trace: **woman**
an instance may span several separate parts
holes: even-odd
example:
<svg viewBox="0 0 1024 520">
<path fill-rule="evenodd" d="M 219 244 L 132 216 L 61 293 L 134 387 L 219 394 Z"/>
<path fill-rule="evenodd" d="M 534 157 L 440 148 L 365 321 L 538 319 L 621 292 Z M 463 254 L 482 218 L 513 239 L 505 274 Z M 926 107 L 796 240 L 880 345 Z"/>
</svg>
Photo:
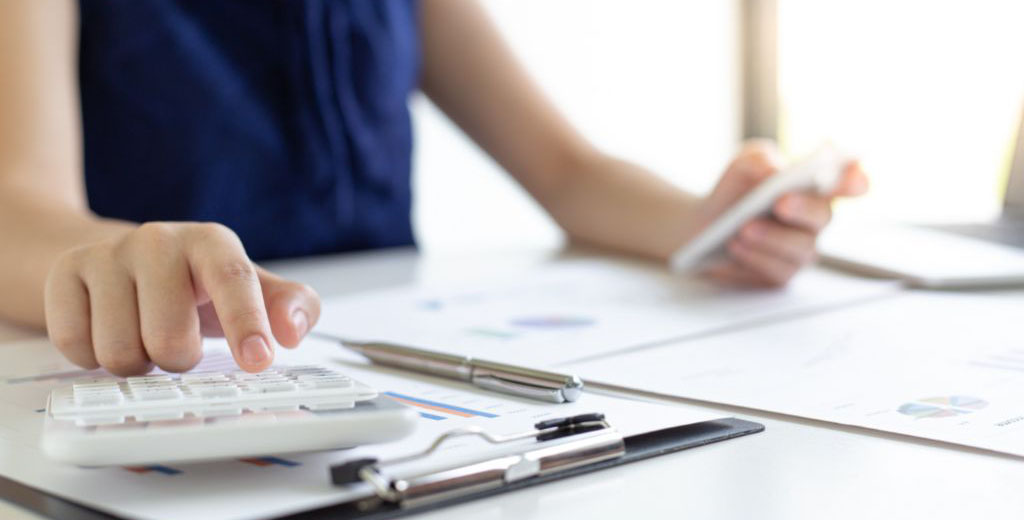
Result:
<svg viewBox="0 0 1024 520">
<path fill-rule="evenodd" d="M 0 3 L 0 237 L 0 318 L 47 328 L 53 343 L 74 363 L 123 375 L 146 372 L 153 364 L 170 371 L 186 371 L 200 360 L 202 335 L 225 334 L 240 367 L 257 372 L 272 363 L 272 341 L 294 348 L 319 317 L 319 299 L 311 289 L 258 268 L 254 260 L 413 243 L 409 216 L 411 132 L 406 100 L 418 87 L 536 198 L 573 239 L 663 259 L 775 168 L 774 151 L 765 143 L 747 144 L 706 199 L 688 195 L 640 167 L 606 155 L 584 140 L 530 82 L 478 5 L 468 0 L 261 0 L 15 0 Z M 830 219 L 830 198 L 793 192 L 780 199 L 771 218 L 751 221 L 729 245 L 730 258 L 708 273 L 724 283 L 781 285 L 814 256 L 814 237 Z M 866 178 L 851 164 L 835 195 L 856 195 L 866 189 Z"/>
</svg>

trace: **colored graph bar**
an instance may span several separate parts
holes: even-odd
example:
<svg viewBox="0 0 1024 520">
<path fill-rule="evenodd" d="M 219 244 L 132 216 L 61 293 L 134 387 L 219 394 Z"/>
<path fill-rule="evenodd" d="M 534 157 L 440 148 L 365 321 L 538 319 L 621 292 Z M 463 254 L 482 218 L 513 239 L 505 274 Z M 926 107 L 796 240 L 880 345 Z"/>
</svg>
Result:
<svg viewBox="0 0 1024 520">
<path fill-rule="evenodd" d="M 495 418 L 499 416 L 492 413 L 460 407 L 444 403 L 414 397 L 393 392 L 384 392 L 383 394 L 404 403 L 417 407 L 429 410 L 441 412 L 461 417 L 471 417 L 476 416 L 490 418 Z"/>
<path fill-rule="evenodd" d="M 478 327 L 473 328 L 469 328 L 466 332 L 471 335 L 496 339 L 503 339 L 503 340 L 519 338 L 519 334 L 513 331 L 499 329 Z"/>
<path fill-rule="evenodd" d="M 148 466 L 124 466 L 123 469 L 139 474 L 143 474 L 151 472 L 155 472 L 171 476 L 181 474 L 182 470 L 160 465 L 150 465 Z"/>
<path fill-rule="evenodd" d="M 421 417 L 433 420 L 444 420 L 447 418 L 445 417 L 431 414 L 423 412 L 419 412 Z"/>
<path fill-rule="evenodd" d="M 515 326 L 532 328 L 549 329 L 571 328 L 591 326 L 595 324 L 595 320 L 587 317 L 575 316 L 553 315 L 544 315 L 542 316 L 530 316 L 522 317 L 511 320 L 511 324 Z"/>
<path fill-rule="evenodd" d="M 293 467 L 301 465 L 301 463 L 289 460 L 271 456 L 261 457 L 237 459 L 241 462 L 262 467 L 277 465 L 289 467 Z"/>
</svg>

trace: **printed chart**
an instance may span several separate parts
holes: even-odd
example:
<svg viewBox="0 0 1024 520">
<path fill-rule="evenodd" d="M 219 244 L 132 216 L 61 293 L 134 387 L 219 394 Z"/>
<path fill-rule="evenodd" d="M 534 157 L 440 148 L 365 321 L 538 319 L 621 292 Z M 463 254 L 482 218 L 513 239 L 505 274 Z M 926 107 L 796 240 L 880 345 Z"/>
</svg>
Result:
<svg viewBox="0 0 1024 520">
<path fill-rule="evenodd" d="M 898 409 L 898 413 L 918 418 L 936 418 L 953 417 L 968 414 L 984 408 L 989 404 L 984 400 L 968 396 L 945 396 L 943 397 L 932 397 L 920 399 L 915 402 L 903 404 Z"/>
<path fill-rule="evenodd" d="M 421 411 L 420 415 L 425 418 L 432 420 L 443 420 L 454 417 L 467 418 L 474 417 L 497 418 L 498 414 L 462 407 L 452 404 L 407 395 L 389 391 L 382 394 L 395 400 L 426 411 Z"/>
<path fill-rule="evenodd" d="M 553 366 L 729 327 L 803 314 L 843 304 L 894 294 L 898 285 L 888 281 L 866 280 L 821 269 L 805 270 L 783 289 L 754 291 L 720 287 L 702 279 L 669 274 L 662 266 L 599 260 L 579 260 L 557 263 L 516 277 L 443 288 L 415 287 L 365 292 L 325 301 L 318 331 L 345 338 L 385 341 L 521 364 L 526 360 L 536 366 Z"/>
<path fill-rule="evenodd" d="M 713 402 L 736 405 L 954 443 L 1024 456 L 1024 355 L 1019 336 L 1008 332 L 1008 326 L 1020 328 L 1021 300 L 996 294 L 909 292 L 892 298 L 845 308 L 799 320 L 786 321 L 604 359 L 571 365 L 572 370 L 598 381 Z"/>
</svg>

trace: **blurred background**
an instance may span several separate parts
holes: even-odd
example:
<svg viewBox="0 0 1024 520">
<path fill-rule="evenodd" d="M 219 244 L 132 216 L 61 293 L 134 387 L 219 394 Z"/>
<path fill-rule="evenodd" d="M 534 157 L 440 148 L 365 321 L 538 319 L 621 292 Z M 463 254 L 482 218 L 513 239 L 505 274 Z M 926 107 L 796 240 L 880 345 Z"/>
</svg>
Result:
<svg viewBox="0 0 1024 520">
<path fill-rule="evenodd" d="M 873 183 L 868 197 L 838 204 L 838 214 L 931 223 L 988 219 L 998 214 L 1024 91 L 1024 2 L 1017 0 L 762 0 L 631 0 L 481 0 L 523 63 L 568 118 L 592 141 L 611 153 L 641 164 L 698 194 L 710 188 L 745 136 L 776 137 L 785 155 L 798 158 L 826 139 L 860 155 Z M 563 238 L 551 220 L 493 163 L 421 96 L 412 101 L 417 135 L 414 182 L 417 195 L 414 219 L 418 239 L 424 251 L 558 245 Z"/>
</svg>

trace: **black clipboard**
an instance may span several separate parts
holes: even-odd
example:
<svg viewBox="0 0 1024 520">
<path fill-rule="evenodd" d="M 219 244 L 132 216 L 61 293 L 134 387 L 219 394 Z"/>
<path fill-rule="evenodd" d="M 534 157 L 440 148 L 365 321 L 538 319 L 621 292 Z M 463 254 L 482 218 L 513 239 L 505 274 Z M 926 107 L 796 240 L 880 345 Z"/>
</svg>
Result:
<svg viewBox="0 0 1024 520">
<path fill-rule="evenodd" d="M 498 488 L 419 506 L 402 508 L 396 505 L 387 504 L 369 512 L 362 511 L 355 502 L 344 503 L 285 516 L 278 518 L 292 520 L 344 519 L 373 520 L 383 520 L 397 518 L 437 509 L 538 485 L 552 481 L 598 471 L 606 468 L 643 460 L 662 455 L 761 432 L 765 429 L 762 424 L 735 418 L 730 418 L 691 424 L 624 438 L 626 452 L 619 458 L 598 462 L 556 473 L 510 483 Z M 4 477 L 0 477 L 0 496 L 12 503 L 44 516 L 64 520 L 106 520 L 119 518 L 44 492 Z M 325 480 L 329 476 L 325 467 Z"/>
</svg>

